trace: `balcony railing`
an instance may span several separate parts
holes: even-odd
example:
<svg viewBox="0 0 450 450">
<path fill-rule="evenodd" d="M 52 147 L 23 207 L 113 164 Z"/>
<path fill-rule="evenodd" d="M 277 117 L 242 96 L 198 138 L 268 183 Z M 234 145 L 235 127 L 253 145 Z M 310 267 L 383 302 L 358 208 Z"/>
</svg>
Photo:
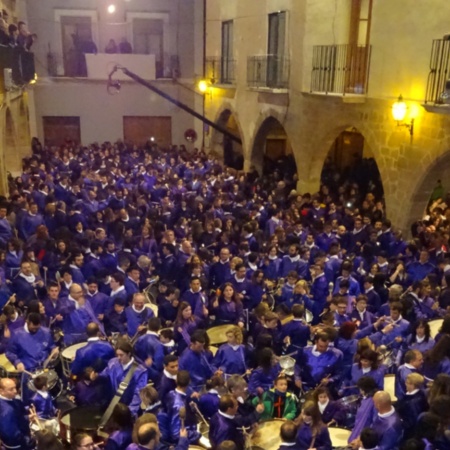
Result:
<svg viewBox="0 0 450 450">
<path fill-rule="evenodd" d="M 0 92 L 4 92 L 5 90 L 4 69 L 12 69 L 12 80 L 15 85 L 21 86 L 30 82 L 35 78 L 35 72 L 34 53 L 26 51 L 20 47 L 12 48 L 10 47 L 0 46 Z"/>
<path fill-rule="evenodd" d="M 311 92 L 318 92 L 328 94 L 366 94 L 368 88 L 371 48 L 370 46 L 344 45 L 330 45 L 326 46 L 313 46 L 313 56 L 311 80 Z"/>
<path fill-rule="evenodd" d="M 265 55 L 263 56 L 249 56 L 247 62 L 247 83 L 249 87 L 260 88 L 283 89 L 287 89 L 289 86 L 289 82 L 290 62 L 288 58 L 276 55 Z"/>
<path fill-rule="evenodd" d="M 148 80 L 152 80 L 160 78 L 176 78 L 180 77 L 180 68 L 178 56 L 172 55 L 165 58 L 164 63 L 155 60 L 155 55 L 131 54 L 106 54 L 102 53 L 92 54 L 86 54 L 78 52 L 70 52 L 65 55 L 52 52 L 47 54 L 47 66 L 48 76 L 53 77 L 77 77 L 92 79 L 106 79 L 108 75 L 108 70 L 115 64 L 121 65 L 139 74 Z"/>
<path fill-rule="evenodd" d="M 209 79 L 214 80 L 213 83 L 224 84 L 234 84 L 235 80 L 235 61 L 236 60 L 222 57 L 206 57 L 206 77 Z"/>
<path fill-rule="evenodd" d="M 450 41 L 442 39 L 433 39 L 430 63 L 430 70 L 427 82 L 425 104 L 430 104 L 439 105 L 448 104 L 450 99 Z"/>
</svg>

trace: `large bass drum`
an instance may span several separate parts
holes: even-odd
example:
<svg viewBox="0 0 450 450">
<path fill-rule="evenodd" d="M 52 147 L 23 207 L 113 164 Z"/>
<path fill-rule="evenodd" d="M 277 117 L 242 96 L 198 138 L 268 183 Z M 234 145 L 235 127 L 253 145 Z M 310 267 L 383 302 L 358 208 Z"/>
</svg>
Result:
<svg viewBox="0 0 450 450">
<path fill-rule="evenodd" d="M 285 421 L 282 419 L 274 419 L 272 420 L 266 421 L 259 424 L 258 427 L 251 440 L 253 450 L 276 450 L 280 447 L 281 443 L 280 431 L 281 427 Z"/>
<path fill-rule="evenodd" d="M 60 437 L 65 442 L 71 443 L 75 435 L 81 433 L 87 433 L 93 436 L 97 436 L 97 432 L 103 413 L 100 408 L 92 407 L 76 407 L 65 412 L 60 419 Z"/>
</svg>

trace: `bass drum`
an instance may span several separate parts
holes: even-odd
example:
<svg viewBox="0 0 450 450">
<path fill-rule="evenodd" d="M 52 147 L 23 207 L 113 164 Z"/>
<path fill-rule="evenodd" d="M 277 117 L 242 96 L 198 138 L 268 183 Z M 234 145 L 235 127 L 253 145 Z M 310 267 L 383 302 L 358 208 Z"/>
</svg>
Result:
<svg viewBox="0 0 450 450">
<path fill-rule="evenodd" d="M 333 449 L 348 449 L 348 440 L 351 434 L 351 431 L 345 428 L 337 427 L 330 427 L 328 428 Z"/>
<path fill-rule="evenodd" d="M 71 443 L 75 435 L 81 433 L 86 433 L 97 436 L 97 432 L 103 413 L 99 408 L 91 407 L 76 407 L 64 413 L 60 420 L 60 436 L 63 442 Z M 99 442 L 102 439 L 98 439 Z"/>
<path fill-rule="evenodd" d="M 280 435 L 280 430 L 285 420 L 281 419 L 274 419 L 272 420 L 266 421 L 259 424 L 258 427 L 251 440 L 253 450 L 277 450 L 280 446 L 282 442 Z"/>
</svg>

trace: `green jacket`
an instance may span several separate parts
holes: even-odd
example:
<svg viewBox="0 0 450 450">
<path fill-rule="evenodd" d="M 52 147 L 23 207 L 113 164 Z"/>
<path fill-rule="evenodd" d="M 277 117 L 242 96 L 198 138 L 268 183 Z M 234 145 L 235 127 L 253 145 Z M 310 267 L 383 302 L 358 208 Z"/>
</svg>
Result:
<svg viewBox="0 0 450 450">
<path fill-rule="evenodd" d="M 262 398 L 262 402 L 264 406 L 264 411 L 261 415 L 260 420 L 268 420 L 273 419 L 274 408 L 275 394 L 275 389 L 273 388 L 268 391 L 264 392 Z M 286 395 L 284 409 L 283 413 L 282 418 L 292 420 L 297 416 L 297 403 L 295 397 L 291 393 L 287 392 Z M 252 400 L 252 404 L 255 406 L 261 401 L 256 397 Z"/>
</svg>

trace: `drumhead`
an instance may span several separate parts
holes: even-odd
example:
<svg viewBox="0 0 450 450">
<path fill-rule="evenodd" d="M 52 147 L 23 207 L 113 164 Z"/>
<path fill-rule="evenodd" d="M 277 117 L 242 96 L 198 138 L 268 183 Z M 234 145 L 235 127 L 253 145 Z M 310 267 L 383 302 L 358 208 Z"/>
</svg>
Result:
<svg viewBox="0 0 450 450">
<path fill-rule="evenodd" d="M 347 429 L 338 427 L 329 427 L 328 430 L 329 430 L 330 438 L 333 447 L 346 447 L 348 442 L 348 440 L 351 434 L 351 431 Z"/>
<path fill-rule="evenodd" d="M 434 339 L 437 335 L 438 334 L 443 322 L 443 319 L 434 319 L 436 320 L 429 321 L 430 331 L 430 337 Z"/>
<path fill-rule="evenodd" d="M 253 449 L 260 448 L 266 450 L 277 450 L 281 444 L 280 431 L 281 427 L 285 421 L 281 419 L 274 419 L 272 420 L 266 421 L 259 424 L 257 430 L 253 436 L 251 441 Z"/>
<path fill-rule="evenodd" d="M 210 340 L 210 344 L 213 344 L 211 345 L 226 343 L 227 341 L 226 332 L 234 325 L 230 324 L 223 324 L 225 325 L 221 325 L 213 327 L 207 330 L 207 333 Z"/>
<path fill-rule="evenodd" d="M 75 358 L 76 352 L 77 350 L 82 348 L 86 346 L 88 344 L 87 342 L 83 342 L 81 343 L 75 344 L 66 348 L 62 351 L 62 357 L 71 361 Z"/>
</svg>

